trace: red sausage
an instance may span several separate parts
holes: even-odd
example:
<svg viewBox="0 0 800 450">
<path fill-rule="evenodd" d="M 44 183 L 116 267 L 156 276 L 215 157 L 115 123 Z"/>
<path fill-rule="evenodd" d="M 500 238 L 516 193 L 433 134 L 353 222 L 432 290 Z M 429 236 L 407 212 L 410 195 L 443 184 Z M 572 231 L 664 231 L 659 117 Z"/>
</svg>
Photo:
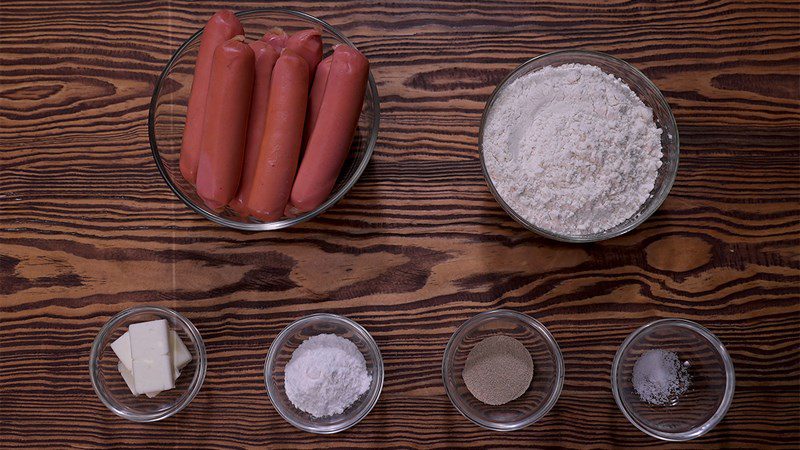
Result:
<svg viewBox="0 0 800 450">
<path fill-rule="evenodd" d="M 297 166 L 301 144 L 307 101 L 309 81 L 307 64 L 303 58 L 288 48 L 280 54 L 273 70 L 268 104 L 267 119 L 260 147 L 256 171 L 252 187 L 246 195 L 246 206 L 252 215 L 264 221 L 275 221 L 282 217 L 291 189 Z"/>
<path fill-rule="evenodd" d="M 245 217 L 248 213 L 246 207 L 245 194 L 252 186 L 262 137 L 266 120 L 271 77 L 274 65 L 279 55 L 271 45 L 264 41 L 254 41 L 249 44 L 255 55 L 255 80 L 253 84 L 253 91 L 249 117 L 242 175 L 238 191 L 230 205 L 232 209 Z"/>
<path fill-rule="evenodd" d="M 213 57 L 209 92 L 207 100 L 197 177 L 197 193 L 209 207 L 215 210 L 221 209 L 232 200 L 237 191 L 241 174 L 245 147 L 254 77 L 254 53 L 250 46 L 244 43 L 244 36 L 237 36 L 217 47 Z"/>
<path fill-rule="evenodd" d="M 323 60 L 318 64 L 313 83 L 311 88 L 304 132 L 304 148 L 307 143 L 311 133 L 315 125 L 327 83 L 328 77 L 330 70 L 332 59 L 332 55 Z"/>
<path fill-rule="evenodd" d="M 219 45 L 235 36 L 244 34 L 242 25 L 231 10 L 221 10 L 212 16 L 207 23 L 201 36 L 201 43 L 196 62 L 195 69 L 188 106 L 180 156 L 180 169 L 184 179 L 195 185 L 200 152 L 200 147 L 205 110 L 206 100 L 208 93 L 212 61 L 215 49 Z"/>
<path fill-rule="evenodd" d="M 354 48 L 344 45 L 335 47 L 326 89 L 315 125 L 310 137 L 292 190 L 287 215 L 292 215 L 313 210 L 326 200 L 332 189 L 348 153 L 362 107 L 369 70 L 369 64 L 366 58 Z"/>
<path fill-rule="evenodd" d="M 284 30 L 278 27 L 274 27 L 267 32 L 262 38 L 262 40 L 268 43 L 275 49 L 278 54 L 285 48 L 288 37 Z"/>
<path fill-rule="evenodd" d="M 295 33 L 288 38 L 286 42 L 286 48 L 291 49 L 299 55 L 304 58 L 309 68 L 309 80 L 314 80 L 315 72 L 317 66 L 320 62 L 322 58 L 322 48 L 323 46 L 320 32 L 315 29 L 307 29 Z"/>
</svg>

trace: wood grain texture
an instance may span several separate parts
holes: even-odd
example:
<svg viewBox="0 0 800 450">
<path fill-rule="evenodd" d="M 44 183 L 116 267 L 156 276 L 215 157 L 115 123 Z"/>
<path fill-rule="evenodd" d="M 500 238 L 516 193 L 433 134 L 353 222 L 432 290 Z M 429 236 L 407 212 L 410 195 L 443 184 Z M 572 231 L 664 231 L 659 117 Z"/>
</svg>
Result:
<svg viewBox="0 0 800 450">
<path fill-rule="evenodd" d="M 150 156 L 145 122 L 153 84 L 172 52 L 219 6 L 220 2 L 136 1 L 0 2 L 0 447 L 338 448 L 569 447 L 665 446 L 629 425 L 614 403 L 609 380 L 613 353 L 631 330 L 659 317 L 685 317 L 707 326 L 727 345 L 737 370 L 737 393 L 727 418 L 707 436 L 680 447 L 797 447 L 800 442 L 800 210 L 800 7 L 794 1 L 562 2 L 490 1 L 454 1 L 271 3 L 304 10 L 336 25 L 370 57 L 381 98 L 382 120 L 377 150 L 366 173 L 344 201 L 314 221 L 283 232 L 245 233 L 222 229 L 189 210 L 167 188 Z M 511 220 L 493 199 L 481 176 L 476 139 L 483 104 L 497 83 L 513 68 L 532 56 L 567 47 L 599 50 L 627 60 L 649 75 L 671 103 L 681 134 L 681 161 L 676 184 L 662 208 L 633 233 L 599 244 L 567 245 L 536 237 Z M 476 313 L 499 307 L 520 310 L 542 321 L 559 341 L 566 361 L 566 380 L 559 403 L 542 421 L 522 431 L 502 434 L 481 429 L 458 414 L 446 397 L 439 373 L 444 345 L 457 326 Z M 359 426 L 335 436 L 317 436 L 293 430 L 272 408 L 263 387 L 262 367 L 269 343 L 284 326 L 303 315 L 322 310 L 350 316 L 376 337 L 387 365 L 384 391 L 374 411 Z M 115 313 L 139 303 L 174 307 L 194 322 L 204 336 L 210 363 L 204 388 L 188 409 L 162 423 L 138 424 L 116 418 L 96 398 L 88 378 L 88 351 L 100 327 Z M 235 2 L 236 10 L 266 5 L 262 2 Z"/>
</svg>

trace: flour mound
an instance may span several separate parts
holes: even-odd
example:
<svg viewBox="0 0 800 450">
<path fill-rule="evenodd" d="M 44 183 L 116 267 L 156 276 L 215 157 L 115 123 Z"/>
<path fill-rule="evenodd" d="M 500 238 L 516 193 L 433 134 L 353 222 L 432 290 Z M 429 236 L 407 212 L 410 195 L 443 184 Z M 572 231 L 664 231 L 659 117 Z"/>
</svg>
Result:
<svg viewBox="0 0 800 450">
<path fill-rule="evenodd" d="M 538 227 L 566 235 L 586 235 L 608 230 L 635 216 L 652 193 L 662 161 L 661 131 L 655 124 L 652 112 L 624 82 L 595 66 L 578 64 L 569 64 L 556 67 L 549 66 L 512 81 L 497 98 L 489 114 L 484 132 L 484 157 L 487 171 L 500 197 L 521 216 Z"/>
<path fill-rule="evenodd" d="M 341 413 L 369 389 L 372 379 L 367 371 L 365 358 L 354 343 L 347 339 L 333 334 L 321 334 L 312 337 L 301 343 L 293 353 L 285 369 L 285 389 L 287 396 L 295 407 L 316 417 L 325 417 Z"/>
</svg>

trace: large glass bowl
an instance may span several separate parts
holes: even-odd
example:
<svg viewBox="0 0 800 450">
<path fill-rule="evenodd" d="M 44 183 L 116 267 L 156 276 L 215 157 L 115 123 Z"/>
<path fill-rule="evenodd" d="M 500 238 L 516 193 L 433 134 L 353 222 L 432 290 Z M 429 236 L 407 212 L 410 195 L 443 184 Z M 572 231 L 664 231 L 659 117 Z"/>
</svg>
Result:
<svg viewBox="0 0 800 450">
<path fill-rule="evenodd" d="M 552 52 L 530 59 L 511 72 L 496 88 L 487 102 L 482 117 L 479 136 L 480 157 L 483 173 L 489 188 L 496 200 L 509 215 L 526 228 L 538 234 L 556 240 L 575 243 L 600 241 L 618 236 L 633 230 L 650 217 L 660 206 L 666 198 L 674 182 L 677 172 L 679 156 L 679 137 L 676 122 L 667 101 L 656 86 L 640 71 L 628 63 L 603 53 L 585 51 L 565 50 Z M 626 83 L 648 107 L 652 109 L 656 124 L 662 131 L 661 139 L 663 158 L 651 195 L 635 214 L 619 225 L 598 233 L 579 235 L 563 234 L 535 226 L 516 211 L 499 195 L 487 170 L 484 155 L 484 133 L 486 122 L 499 95 L 510 83 L 527 74 L 551 66 L 559 66 L 573 63 L 597 66 L 606 73 L 613 75 Z"/>
<path fill-rule="evenodd" d="M 524 314 L 509 310 L 493 310 L 476 315 L 460 326 L 450 339 L 445 349 L 442 365 L 442 377 L 448 397 L 459 412 L 474 423 L 486 428 L 499 431 L 511 431 L 523 428 L 536 422 L 549 412 L 556 403 L 561 393 L 565 372 L 563 359 L 559 346 L 547 328 L 536 320 Z M 497 406 L 489 405 L 480 401 L 470 393 L 463 378 L 463 373 L 469 353 L 481 340 L 498 335 L 510 336 L 522 343 L 531 355 L 534 368 L 531 384 L 524 394 L 511 402 Z"/>
<path fill-rule="evenodd" d="M 723 418 L 731 405 L 735 389 L 735 376 L 733 363 L 723 344 L 707 329 L 694 322 L 682 319 L 662 319 L 650 323 L 633 332 L 621 345 L 614 358 L 611 378 L 613 395 L 619 408 L 630 422 L 642 431 L 654 437 L 667 441 L 686 441 L 703 435 L 715 427 Z M 652 405 L 642 400 L 637 393 L 632 378 L 637 360 L 649 351 L 657 349 L 674 352 L 687 370 L 689 381 L 688 389 L 676 398 L 671 398 L 666 405 Z"/>
<path fill-rule="evenodd" d="M 219 213 L 208 208 L 197 194 L 193 186 L 182 177 L 179 167 L 179 159 L 187 105 L 191 87 L 196 59 L 200 44 L 201 28 L 181 45 L 170 60 L 156 83 L 149 111 L 148 128 L 151 148 L 158 170 L 174 193 L 189 207 L 212 221 L 231 228 L 256 231 L 282 229 L 308 220 L 322 213 L 344 197 L 365 170 L 375 146 L 379 125 L 379 99 L 374 79 L 370 73 L 363 106 L 349 154 L 330 196 L 323 204 L 313 210 L 293 218 L 285 218 L 274 222 L 264 223 L 252 218 L 242 217 L 228 208 Z M 271 28 L 278 26 L 290 34 L 303 29 L 316 28 L 321 30 L 324 56 L 331 54 L 334 44 L 345 44 L 355 47 L 346 37 L 326 22 L 305 13 L 281 8 L 264 8 L 235 13 L 243 25 L 248 40 L 257 40 Z"/>
</svg>

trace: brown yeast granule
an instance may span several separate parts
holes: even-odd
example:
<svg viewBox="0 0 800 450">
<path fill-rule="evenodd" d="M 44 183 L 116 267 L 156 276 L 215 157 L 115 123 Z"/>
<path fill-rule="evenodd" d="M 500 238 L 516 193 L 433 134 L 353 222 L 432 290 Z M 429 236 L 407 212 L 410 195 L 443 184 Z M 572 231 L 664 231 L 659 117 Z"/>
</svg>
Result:
<svg viewBox="0 0 800 450">
<path fill-rule="evenodd" d="M 530 385 L 533 375 L 533 362 L 529 351 L 517 340 L 507 336 L 499 335 L 487 338 L 478 343 L 469 353 L 462 375 L 467 388 L 473 396 L 482 402 L 491 405 L 501 405 L 509 402 L 523 395 Z"/>
</svg>

